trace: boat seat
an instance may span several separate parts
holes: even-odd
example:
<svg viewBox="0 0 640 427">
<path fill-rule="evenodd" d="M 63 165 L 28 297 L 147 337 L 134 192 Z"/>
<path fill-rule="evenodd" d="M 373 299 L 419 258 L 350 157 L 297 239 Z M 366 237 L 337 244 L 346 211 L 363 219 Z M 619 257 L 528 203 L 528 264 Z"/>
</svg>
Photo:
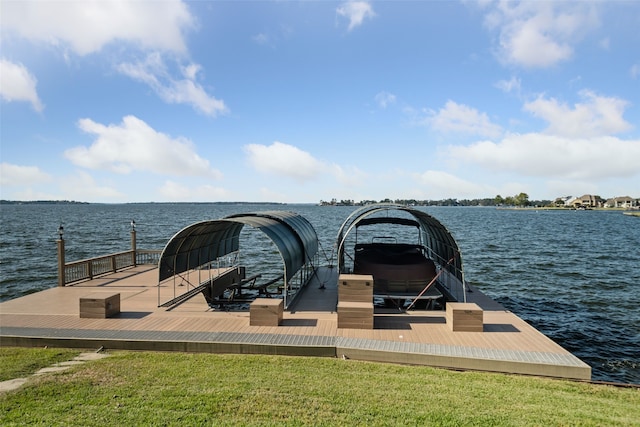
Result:
<svg viewBox="0 0 640 427">
<path fill-rule="evenodd" d="M 416 295 L 421 291 L 429 284 L 431 280 L 396 280 L 381 279 L 377 280 L 374 280 L 374 293 L 379 294 L 409 294 Z"/>
</svg>

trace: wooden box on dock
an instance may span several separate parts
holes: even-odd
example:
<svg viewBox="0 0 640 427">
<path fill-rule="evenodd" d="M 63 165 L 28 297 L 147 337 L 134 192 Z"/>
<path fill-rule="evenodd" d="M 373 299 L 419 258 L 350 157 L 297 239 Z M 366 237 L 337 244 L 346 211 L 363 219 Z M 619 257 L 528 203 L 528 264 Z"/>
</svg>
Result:
<svg viewBox="0 0 640 427">
<path fill-rule="evenodd" d="M 372 275 L 340 274 L 338 281 L 338 301 L 363 302 L 373 302 L 373 287 L 374 283 Z"/>
<path fill-rule="evenodd" d="M 343 301 L 339 301 L 337 306 L 338 318 L 338 328 L 367 329 L 373 329 L 374 322 L 373 311 L 373 302 L 363 302 Z"/>
<path fill-rule="evenodd" d="M 453 331 L 483 332 L 483 311 L 476 303 L 462 303 L 446 302 L 446 322 Z"/>
<path fill-rule="evenodd" d="M 256 298 L 250 305 L 250 326 L 279 326 L 283 318 L 283 311 L 284 303 L 283 299 L 275 298 Z"/>
<path fill-rule="evenodd" d="M 106 318 L 114 316 L 120 313 L 120 293 L 113 294 L 95 293 L 80 298 L 80 318 Z"/>
</svg>

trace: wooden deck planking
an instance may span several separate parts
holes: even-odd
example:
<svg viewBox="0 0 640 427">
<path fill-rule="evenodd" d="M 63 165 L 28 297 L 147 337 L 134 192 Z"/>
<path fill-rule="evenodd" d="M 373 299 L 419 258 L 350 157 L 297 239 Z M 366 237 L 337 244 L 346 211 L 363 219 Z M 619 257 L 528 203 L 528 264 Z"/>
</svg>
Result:
<svg viewBox="0 0 640 427">
<path fill-rule="evenodd" d="M 249 311 L 226 311 L 210 308 L 202 296 L 198 295 L 170 310 L 157 307 L 158 301 L 157 270 L 139 266 L 118 274 L 118 281 L 110 277 L 102 278 L 100 284 L 94 281 L 84 282 L 62 288 L 54 288 L 13 300 L 0 303 L 0 328 L 20 328 L 67 331 L 129 331 L 137 333 L 164 333 L 177 332 L 212 333 L 235 333 L 250 337 L 260 336 L 299 337 L 332 337 L 336 339 L 374 341 L 385 347 L 390 343 L 447 346 L 456 350 L 460 348 L 554 354 L 564 357 L 571 357 L 570 353 L 477 290 L 469 294 L 484 308 L 484 332 L 453 332 L 444 321 L 445 312 L 436 311 L 413 311 L 405 313 L 382 310 L 376 312 L 373 330 L 337 328 L 337 285 L 328 279 L 337 273 L 330 271 L 321 271 L 291 311 L 285 311 L 281 327 L 249 326 Z M 113 318 L 103 319 L 83 319 L 79 317 L 79 297 L 96 292 L 121 293 L 121 314 Z M 417 356 L 399 354 L 394 358 L 386 352 L 370 352 L 368 357 L 365 350 L 353 350 L 356 357 L 411 363 L 422 363 Z M 165 283 L 160 287 L 161 301 L 174 293 L 173 285 Z M 579 374 L 572 372 L 558 376 L 590 376 L 590 369 L 585 364 Z M 501 370 L 499 362 L 496 366 L 480 365 L 478 369 Z M 523 373 L 537 372 L 533 367 L 527 367 Z M 505 371 L 513 371 L 513 367 L 504 362 Z M 540 375 L 549 374 L 549 370 L 541 369 Z M 388 359 L 378 359 L 384 353 Z M 425 364 L 430 364 L 430 359 L 424 359 Z M 2 333 L 3 342 L 8 338 Z"/>
<path fill-rule="evenodd" d="M 2 326 L 36 327 L 45 325 L 62 329 L 111 329 L 185 331 L 204 331 L 261 333 L 334 335 L 352 338 L 360 338 L 408 342 L 427 342 L 446 345 L 453 345 L 555 352 L 562 353 L 567 352 L 537 331 L 521 321 L 515 326 L 519 333 L 499 332 L 485 332 L 481 334 L 470 332 L 449 332 L 446 324 L 437 322 L 442 318 L 441 312 L 424 312 L 419 315 L 414 312 L 410 314 L 384 315 L 376 318 L 376 329 L 371 330 L 351 329 L 338 329 L 336 320 L 322 321 L 310 312 L 305 312 L 304 319 L 299 312 L 293 313 L 285 312 L 282 327 L 250 327 L 248 313 L 242 313 L 207 311 L 204 307 L 199 307 L 197 312 L 191 312 L 187 317 L 184 313 L 158 312 L 151 312 L 138 318 L 129 318 L 126 305 L 123 300 L 123 312 L 121 316 L 108 319 L 80 319 L 77 315 L 79 309 L 74 306 L 71 310 L 66 302 L 61 308 L 62 313 L 51 315 L 40 315 L 32 313 L 28 315 L 16 314 L 14 310 L 2 310 Z M 486 316 L 488 322 L 494 319 L 516 323 L 517 317 L 510 313 L 488 312 Z M 418 322 L 412 322 L 411 318 L 417 318 Z M 428 319 L 435 319 L 431 323 Z"/>
</svg>

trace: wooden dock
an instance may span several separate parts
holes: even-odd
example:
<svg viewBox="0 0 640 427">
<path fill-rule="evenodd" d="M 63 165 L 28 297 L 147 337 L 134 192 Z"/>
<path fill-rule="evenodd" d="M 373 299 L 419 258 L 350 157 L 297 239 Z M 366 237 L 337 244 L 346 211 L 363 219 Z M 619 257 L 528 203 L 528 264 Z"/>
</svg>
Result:
<svg viewBox="0 0 640 427">
<path fill-rule="evenodd" d="M 172 308 L 158 308 L 159 290 L 163 300 L 169 299 L 174 288 L 168 285 L 158 286 L 158 272 L 156 266 L 142 265 L 69 286 L 53 288 L 12 300 L 0 303 L 0 344 L 4 346 L 36 346 L 119 349 L 224 353 L 251 353 L 349 358 L 361 360 L 533 375 L 589 380 L 592 368 L 475 288 L 468 295 L 468 301 L 477 304 L 483 311 L 483 332 L 455 332 L 447 325 L 444 311 L 400 311 L 375 309 L 373 329 L 337 328 L 337 270 L 325 267 L 320 268 L 294 304 L 284 314 L 279 326 L 250 326 L 250 311 L 211 309 L 200 294 Z M 80 299 L 107 297 L 119 293 L 119 313 L 106 318 L 80 318 Z"/>
</svg>

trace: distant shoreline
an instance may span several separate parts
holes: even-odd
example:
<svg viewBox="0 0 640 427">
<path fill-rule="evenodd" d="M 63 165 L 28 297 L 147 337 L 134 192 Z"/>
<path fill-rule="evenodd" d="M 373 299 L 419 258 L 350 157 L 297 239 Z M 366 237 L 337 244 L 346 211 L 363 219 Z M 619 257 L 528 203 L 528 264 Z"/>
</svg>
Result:
<svg viewBox="0 0 640 427">
<path fill-rule="evenodd" d="M 34 205 L 32 204 L 45 205 L 50 205 L 57 204 L 55 205 L 63 204 L 68 205 L 91 204 L 88 202 L 71 201 L 63 200 L 46 200 L 24 201 L 0 200 L 0 205 L 16 205 L 29 204 Z"/>
<path fill-rule="evenodd" d="M 563 207 L 507 207 L 501 206 L 503 207 L 496 207 L 497 210 L 525 211 L 539 210 L 550 211 L 612 211 L 618 211 L 627 212 L 631 215 L 637 214 L 640 215 L 640 211 L 637 209 L 632 210 L 627 208 L 617 207 L 606 208 L 602 207 L 596 207 L 584 209 Z"/>
<path fill-rule="evenodd" d="M 89 202 L 62 200 L 34 200 L 28 201 L 6 200 L 0 200 L 0 205 L 145 205 L 149 204 L 162 205 L 192 204 L 209 205 L 244 205 L 248 206 L 259 205 L 272 205 L 276 206 L 299 205 L 320 206 L 324 207 L 347 206 L 359 207 L 363 205 L 358 204 L 348 205 L 320 205 L 316 203 L 308 202 L 267 202 L 231 201 L 195 202 L 190 201 L 140 202 Z M 506 206 L 484 205 L 417 205 L 428 207 L 458 207 L 463 208 L 467 207 L 484 208 L 492 208 L 497 210 L 520 211 L 570 211 L 583 210 L 606 211 L 620 211 L 625 212 L 632 216 L 640 216 L 640 210 L 617 207 L 606 208 L 600 207 L 594 207 L 585 209 L 564 207 L 548 206 Z"/>
<path fill-rule="evenodd" d="M 148 204 L 156 204 L 160 205 L 165 204 L 205 204 L 228 205 L 283 205 L 292 204 L 292 203 L 272 202 L 244 202 L 240 201 L 228 202 L 219 201 L 215 202 L 153 202 L 115 202 L 111 203 L 105 202 L 88 202 L 56 200 L 22 201 L 0 200 L 0 205 L 125 205 Z M 305 203 L 293 203 L 294 204 L 307 204 Z M 314 203 L 307 203 L 312 205 Z"/>
</svg>

